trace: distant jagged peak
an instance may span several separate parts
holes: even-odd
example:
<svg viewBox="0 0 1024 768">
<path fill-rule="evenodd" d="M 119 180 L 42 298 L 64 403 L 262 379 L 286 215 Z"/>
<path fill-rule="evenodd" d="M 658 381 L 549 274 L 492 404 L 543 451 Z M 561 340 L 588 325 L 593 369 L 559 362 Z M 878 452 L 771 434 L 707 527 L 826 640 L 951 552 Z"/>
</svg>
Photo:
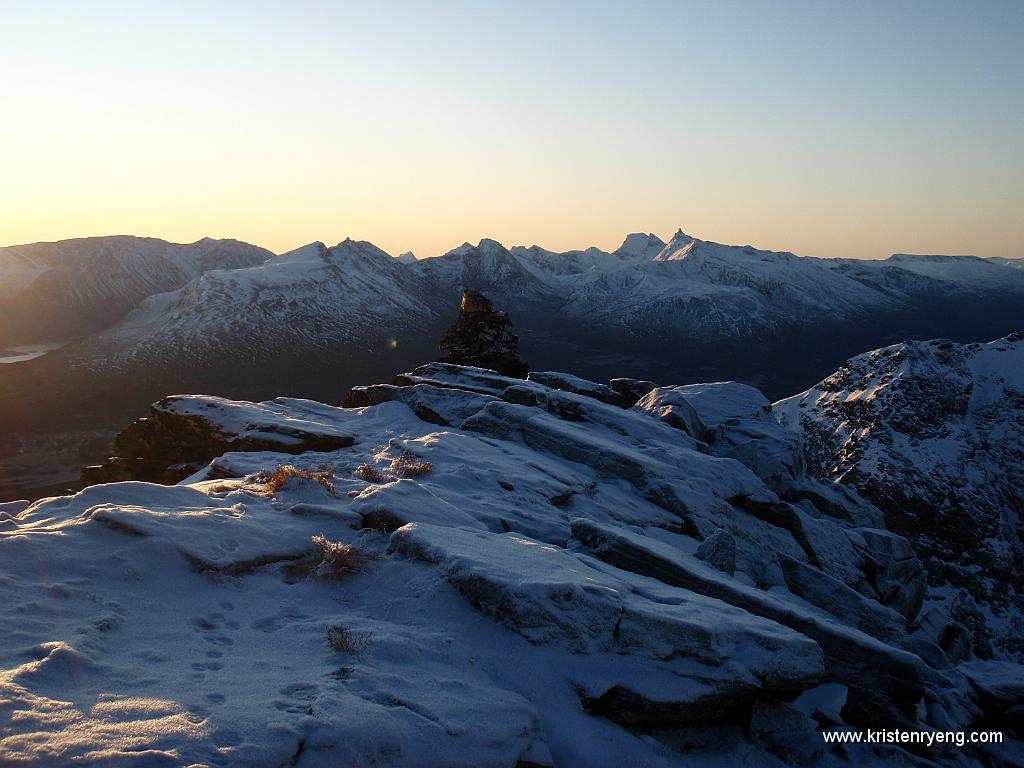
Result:
<svg viewBox="0 0 1024 768">
<path fill-rule="evenodd" d="M 508 250 L 504 245 L 496 240 L 489 238 L 482 238 L 472 251 L 482 255 L 488 255 L 507 254 Z"/>
<path fill-rule="evenodd" d="M 415 254 L 411 251 L 406 251 L 396 257 L 399 262 L 404 263 L 414 263 L 418 260 Z"/>
<path fill-rule="evenodd" d="M 391 260 L 393 257 L 385 251 L 369 241 L 355 240 L 350 237 L 347 237 L 337 245 L 330 249 L 331 256 L 336 257 L 375 258 L 384 258 Z"/>
<path fill-rule="evenodd" d="M 482 238 L 476 246 L 468 242 L 464 242 L 462 245 L 447 252 L 445 256 L 458 256 L 481 255 L 504 254 L 508 254 L 508 249 L 498 241 L 488 238 Z"/>
<path fill-rule="evenodd" d="M 271 261 L 270 265 L 323 259 L 328 252 L 328 247 L 321 241 L 315 241 L 286 252 Z"/>
<path fill-rule="evenodd" d="M 664 261 L 679 260 L 685 258 L 690 253 L 693 248 L 695 243 L 700 242 L 695 238 L 686 234 L 680 227 L 670 240 L 658 254 L 655 258 L 656 261 Z"/>
<path fill-rule="evenodd" d="M 613 252 L 615 256 L 650 260 L 663 250 L 666 244 L 660 237 L 652 233 L 643 233 L 639 232 L 627 235 L 620 247 Z"/>
</svg>

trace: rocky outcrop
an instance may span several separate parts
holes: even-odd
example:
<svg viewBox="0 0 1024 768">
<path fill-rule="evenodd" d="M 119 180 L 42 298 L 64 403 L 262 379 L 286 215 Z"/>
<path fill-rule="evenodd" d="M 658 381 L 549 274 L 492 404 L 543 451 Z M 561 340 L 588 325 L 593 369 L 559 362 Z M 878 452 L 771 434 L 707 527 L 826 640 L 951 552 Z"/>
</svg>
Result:
<svg viewBox="0 0 1024 768">
<path fill-rule="evenodd" d="M 821 651 L 808 637 L 696 593 L 679 592 L 671 603 L 652 599 L 641 581 L 624 572 L 612 574 L 601 571 L 576 554 L 513 533 L 498 535 L 413 523 L 392 533 L 390 550 L 435 565 L 474 606 L 537 644 L 564 643 L 576 653 L 625 655 L 654 660 L 645 679 L 620 682 L 597 695 L 583 694 L 584 707 L 630 725 L 712 722 L 767 695 L 792 696 L 818 683 L 823 671 Z M 686 667 L 674 662 L 680 659 L 690 660 Z"/>
<path fill-rule="evenodd" d="M 85 485 L 132 480 L 172 484 L 184 479 L 223 454 L 234 451 L 272 451 L 290 454 L 331 451 L 352 445 L 356 439 L 329 422 L 331 407 L 304 401 L 289 401 L 285 399 L 259 404 L 226 400 L 222 398 L 198 396 L 171 396 L 163 399 L 151 407 L 149 415 L 133 422 L 115 438 L 111 455 L 103 464 L 84 468 L 81 479 Z M 306 410 L 305 418 L 295 418 L 295 410 Z"/>
<path fill-rule="evenodd" d="M 345 743 L 351 763 L 407 764 L 387 730 L 375 728 L 352 741 L 351 713 L 370 703 L 375 716 L 431 746 L 433 764 L 684 764 L 696 739 L 721 763 L 737 756 L 718 752 L 723 736 L 756 762 L 814 763 L 841 755 L 817 731 L 838 727 L 962 730 L 1018 720 L 1017 668 L 976 665 L 964 623 L 929 586 L 910 541 L 884 527 L 884 515 L 854 489 L 806 474 L 800 435 L 783 430 L 757 391 L 737 384 L 649 388 L 647 381 L 614 386 L 549 371 L 523 380 L 483 368 L 433 362 L 383 384 L 353 388 L 341 409 L 299 400 L 242 403 L 197 396 L 169 398 L 122 434 L 124 456 L 193 475 L 174 489 L 126 482 L 90 488 L 76 497 L 0 509 L 0 541 L 31 558 L 44 550 L 24 543 L 47 529 L 78 538 L 91 580 L 98 577 L 94 546 L 113 553 L 109 567 L 126 590 L 146 574 L 126 546 L 170 574 L 178 562 L 223 590 L 208 618 L 152 585 L 175 643 L 182 623 L 210 633 L 228 624 L 226 605 L 269 591 L 274 611 L 235 626 L 242 647 L 294 654 L 287 665 L 260 662 L 294 679 L 277 687 L 307 691 L 312 681 L 333 680 L 297 705 L 276 702 L 264 713 L 249 677 L 236 684 L 251 702 L 233 713 L 233 724 L 255 718 L 249 741 L 264 745 L 269 722 L 333 750 Z M 13 608 L 46 626 L 48 642 L 60 633 L 33 612 L 46 585 L 32 582 Z M 180 674 L 159 683 L 168 701 L 190 701 Z M 872 765 L 879 754 L 845 744 L 841 759 Z M 310 584 L 330 572 L 354 579 L 325 591 Z M 348 657 L 324 660 L 324 625 L 333 628 L 331 649 Z M 20 588 L 20 574 L 44 573 L 34 561 L 5 581 Z M 980 753 L 965 749 L 964 765 L 982 764 Z M 616 747 L 610 757 L 588 750 L 593 743 Z M 205 753 L 185 750 L 194 763 L 209 762 Z M 543 734 L 559 733 L 549 755 Z M 893 762 L 914 760 L 893 746 Z M 222 654 L 226 635 L 211 634 Z"/>
<path fill-rule="evenodd" d="M 804 461 L 799 438 L 781 426 L 772 413 L 770 402 L 755 388 L 735 381 L 651 389 L 637 404 L 638 408 L 651 412 L 667 423 L 709 444 L 712 454 L 741 461 L 778 493 L 789 487 L 804 474 Z"/>
<path fill-rule="evenodd" d="M 529 366 L 518 357 L 518 337 L 513 333 L 511 322 L 507 313 L 494 308 L 490 300 L 479 292 L 467 287 L 463 292 L 459 315 L 455 322 L 446 332 L 440 343 L 440 348 L 444 356 L 442 362 L 461 365 L 474 366 L 492 369 L 503 375 L 522 377 L 529 373 Z"/>
<path fill-rule="evenodd" d="M 527 379 L 547 387 L 586 396 L 605 403 L 622 407 L 631 407 L 639 397 L 631 397 L 629 393 L 630 387 L 622 384 L 625 380 L 617 380 L 620 384 L 620 389 L 616 389 L 611 386 L 588 381 L 579 377 L 557 372 L 545 371 L 547 372 L 532 372 L 528 374 Z"/>
<path fill-rule="evenodd" d="M 1024 504 L 1024 335 L 1017 334 L 986 344 L 956 344 L 950 341 L 906 342 L 855 357 L 809 391 L 775 404 L 775 411 L 784 426 L 802 439 L 810 475 L 851 487 L 885 513 L 885 527 L 908 538 L 926 566 L 932 585 L 945 588 L 948 614 L 971 631 L 977 654 L 1020 660 L 1024 653 L 1022 613 L 1024 609 L 1024 544 L 1020 527 Z M 892 554 L 882 553 L 882 571 L 894 567 Z M 921 595 L 907 595 L 909 608 Z"/>
<path fill-rule="evenodd" d="M 847 685 L 851 691 L 844 714 L 851 722 L 865 724 L 887 718 L 906 723 L 913 722 L 915 709 L 925 690 L 925 665 L 918 657 L 888 645 L 840 623 L 830 621 L 776 596 L 748 587 L 723 575 L 695 558 L 681 556 L 655 541 L 579 519 L 573 521 L 573 536 L 598 557 L 619 568 L 655 578 L 667 584 L 707 595 L 794 629 L 816 640 L 825 655 L 825 678 Z"/>
</svg>

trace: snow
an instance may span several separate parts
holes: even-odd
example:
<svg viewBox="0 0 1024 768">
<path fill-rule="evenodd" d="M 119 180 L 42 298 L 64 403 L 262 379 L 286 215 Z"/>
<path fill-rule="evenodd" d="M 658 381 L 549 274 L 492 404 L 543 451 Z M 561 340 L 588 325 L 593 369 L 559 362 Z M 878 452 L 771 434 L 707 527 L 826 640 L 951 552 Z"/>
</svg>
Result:
<svg viewBox="0 0 1024 768">
<path fill-rule="evenodd" d="M 742 724 L 757 711 L 757 735 L 791 727 L 782 703 L 798 697 L 795 711 L 826 712 L 836 723 L 916 710 L 924 662 L 902 648 L 902 628 L 890 645 L 847 625 L 833 605 L 814 606 L 787 589 L 777 557 L 801 563 L 803 576 L 828 592 L 832 570 L 813 568 L 799 537 L 811 532 L 815 556 L 851 570 L 842 589 L 859 590 L 859 610 L 885 613 L 862 584 L 864 564 L 849 556 L 850 537 L 867 535 L 806 501 L 795 512 L 742 463 L 705 454 L 706 447 L 643 409 L 625 409 L 576 393 L 452 366 L 433 366 L 405 376 L 401 391 L 430 386 L 463 403 L 446 411 L 459 425 L 425 422 L 400 398 L 350 409 L 285 398 L 257 404 L 197 396 L 172 397 L 160 406 L 169 425 L 202 415 L 211 434 L 280 439 L 248 450 L 233 448 L 175 487 L 132 482 L 93 486 L 75 495 L 0 505 L 0 627 L 0 755 L 13 764 L 325 766 L 706 765 L 778 765 L 778 759 Z M 701 541 L 726 530 L 737 548 L 735 578 L 693 556 Z M 294 454 L 296 436 L 352 436 L 352 444 Z M 325 474 L 323 483 L 295 476 L 277 487 L 266 483 L 269 472 L 284 464 Z M 965 696 L 961 673 L 928 670 Z M 348 575 L 330 568 L 326 552 L 350 558 Z M 797 526 L 758 512 L 759 505 L 787 511 Z M 888 758 L 853 750 L 862 764 L 885 764 Z M 952 700 L 938 688 L 934 700 L 952 711 Z M 818 752 L 824 764 L 840 764 L 838 754 Z M 614 552 L 643 552 L 641 559 L 615 559 Z M 686 755 L 672 747 L 696 743 Z M 872 685 L 874 702 L 859 694 Z"/>
<path fill-rule="evenodd" d="M 15 346 L 8 349 L 0 349 L 0 364 L 8 364 L 28 361 L 41 357 L 64 346 L 66 342 L 52 342 L 52 343 Z"/>
<path fill-rule="evenodd" d="M 892 516 L 904 516 L 903 526 L 942 568 L 934 576 L 936 584 L 952 579 L 951 600 L 963 601 L 959 592 L 965 588 L 973 608 L 988 617 L 975 632 L 975 644 L 995 644 L 991 651 L 1001 658 L 1018 658 L 1015 638 L 1020 631 L 1019 611 L 1024 604 L 1017 584 L 1003 575 L 1017 572 L 1023 552 L 1016 531 L 1020 524 L 1014 511 L 1021 503 L 1019 468 L 1024 449 L 1020 404 L 1024 386 L 1024 345 L 1019 333 L 987 344 L 957 344 L 947 341 L 907 342 L 866 353 L 847 362 L 839 371 L 806 392 L 776 403 L 773 409 L 784 426 L 806 441 L 812 474 L 850 484 Z M 947 267 L 945 258 L 931 262 Z"/>
<path fill-rule="evenodd" d="M 247 359 L 281 349 L 304 348 L 319 350 L 332 342 L 374 340 L 382 327 L 393 333 L 415 333 L 450 317 L 460 288 L 471 285 L 514 312 L 556 315 L 570 322 L 643 335 L 662 330 L 705 341 L 774 331 L 797 318 L 803 323 L 834 322 L 913 307 L 923 298 L 976 296 L 984 290 L 1007 296 L 1024 293 L 1021 271 L 972 257 L 901 257 L 872 261 L 822 259 L 699 240 L 680 231 L 666 244 L 654 234 L 631 233 L 614 253 L 592 248 L 555 253 L 537 246 L 507 248 L 493 239 L 464 244 L 440 256 L 425 258 L 392 257 L 369 242 L 346 240 L 331 248 L 318 241 L 249 267 L 185 272 L 177 285 L 159 285 L 166 294 L 150 296 L 134 313 L 75 352 L 79 364 L 123 368 L 183 353 L 202 361 L 228 354 L 245 354 Z"/>
</svg>

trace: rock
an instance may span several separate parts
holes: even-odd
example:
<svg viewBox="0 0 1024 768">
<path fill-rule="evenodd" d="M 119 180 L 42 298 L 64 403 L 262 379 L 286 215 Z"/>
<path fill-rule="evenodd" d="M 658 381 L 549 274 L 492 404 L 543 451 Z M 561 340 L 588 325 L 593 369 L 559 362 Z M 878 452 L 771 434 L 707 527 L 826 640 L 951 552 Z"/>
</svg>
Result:
<svg viewBox="0 0 1024 768">
<path fill-rule="evenodd" d="M 686 398 L 675 392 L 673 388 L 658 388 L 649 392 L 638 401 L 634 407 L 639 410 L 650 413 L 671 426 L 684 432 L 699 441 L 707 441 L 711 436 L 711 432 L 701 420 L 699 414 Z"/>
<path fill-rule="evenodd" d="M 588 430 L 552 417 L 532 407 L 506 402 L 492 402 L 462 424 L 464 429 L 504 439 L 518 439 L 531 447 L 586 464 L 602 474 L 622 478 L 637 486 L 644 486 L 647 476 L 642 457 Z"/>
<path fill-rule="evenodd" d="M 983 702 L 991 706 L 996 705 L 1007 708 L 1024 704 L 1024 666 L 1011 662 L 994 660 L 990 661 L 975 660 L 959 664 L 957 668 L 969 680 Z"/>
<path fill-rule="evenodd" d="M 784 733 L 795 732 L 814 731 L 816 723 L 805 714 L 778 701 L 767 699 L 758 699 L 752 704 L 748 729 L 751 736 L 756 738 Z"/>
<path fill-rule="evenodd" d="M 149 415 L 133 422 L 115 438 L 111 457 L 102 465 L 85 468 L 82 479 L 87 485 L 128 480 L 173 484 L 189 476 L 218 456 L 231 451 L 274 451 L 287 454 L 300 454 L 308 451 L 329 452 L 353 445 L 356 439 L 338 425 L 340 410 L 309 401 L 281 399 L 260 403 L 233 401 L 211 396 L 178 395 L 165 398 L 152 406 Z"/>
<path fill-rule="evenodd" d="M 565 644 L 576 653 L 626 654 L 659 662 L 643 679 L 621 680 L 597 695 L 584 695 L 584 707 L 627 724 L 652 724 L 713 720 L 769 692 L 792 695 L 817 683 L 822 671 L 822 656 L 816 644 L 800 634 L 712 599 L 683 590 L 651 593 L 644 580 L 627 573 L 612 573 L 594 567 L 576 554 L 515 534 L 501 534 L 412 523 L 392 533 L 389 551 L 436 565 L 448 581 L 478 609 L 537 644 Z"/>
<path fill-rule="evenodd" d="M 863 498 L 851 487 L 833 483 L 822 482 L 806 477 L 797 479 L 782 492 L 784 500 L 797 504 L 801 502 L 809 502 L 820 512 L 853 525 L 874 528 L 885 528 L 884 516 L 879 509 Z"/>
<path fill-rule="evenodd" d="M 582 519 L 572 520 L 572 535 L 601 559 L 619 568 L 655 578 L 667 584 L 719 599 L 755 615 L 765 617 L 791 628 L 815 640 L 825 654 L 827 680 L 843 683 L 850 689 L 850 695 L 844 715 L 849 722 L 868 724 L 887 718 L 896 723 L 913 723 L 916 719 L 916 706 L 924 694 L 925 666 L 916 656 L 885 644 L 857 630 L 824 619 L 783 600 L 777 595 L 753 589 L 725 576 L 699 560 L 652 539 L 618 528 L 614 529 Z"/>
<path fill-rule="evenodd" d="M 386 384 L 353 387 L 343 403 L 343 407 L 364 407 L 390 401 L 402 402 L 411 408 L 417 417 L 426 422 L 443 426 L 458 426 L 467 418 L 482 409 L 486 403 L 494 399 L 493 396 L 422 383 L 409 386 L 386 385 Z"/>
<path fill-rule="evenodd" d="M 843 723 L 842 711 L 845 706 L 848 694 L 848 688 L 838 683 L 826 683 L 815 688 L 805 691 L 791 703 L 790 707 L 803 713 L 821 725 L 837 725 Z"/>
<path fill-rule="evenodd" d="M 898 611 L 910 622 L 914 620 L 921 609 L 927 589 L 927 575 L 909 542 L 901 536 L 883 530 L 871 529 L 855 529 L 847 532 L 854 544 L 865 556 L 865 572 L 881 603 Z"/>
<path fill-rule="evenodd" d="M 730 576 L 734 575 L 736 568 L 736 543 L 734 537 L 725 530 L 720 530 L 703 541 L 695 552 L 694 556 L 708 563 L 714 567 Z"/>
<path fill-rule="evenodd" d="M 971 635 L 967 628 L 949 616 L 949 612 L 944 605 L 935 605 L 923 611 L 912 630 L 912 639 L 930 644 L 942 652 L 947 664 L 956 663 L 967 660 L 971 654 Z"/>
<path fill-rule="evenodd" d="M 527 375 L 527 380 L 538 383 L 550 388 L 585 396 L 608 404 L 626 408 L 633 405 L 628 396 L 624 396 L 610 386 L 589 381 L 569 374 L 548 371 L 546 372 L 532 372 Z"/>
<path fill-rule="evenodd" d="M 631 406 L 658 386 L 655 383 L 644 380 L 638 380 L 630 378 L 614 378 L 609 381 L 609 386 L 625 398 Z"/>
<path fill-rule="evenodd" d="M 767 399 L 756 388 L 734 382 L 715 383 L 659 388 L 651 391 L 638 402 L 636 407 L 649 412 L 666 422 L 709 444 L 713 455 L 737 459 L 760 477 L 774 490 L 781 493 L 805 473 L 801 439 L 776 421 Z"/>
<path fill-rule="evenodd" d="M 442 362 L 492 369 L 502 375 L 524 377 L 530 369 L 518 356 L 518 338 L 512 331 L 511 321 L 505 312 L 494 309 L 490 300 L 472 288 L 466 288 L 463 292 L 459 315 L 455 322 L 446 332 L 439 346 L 444 356 Z"/>
<path fill-rule="evenodd" d="M 852 626 L 884 642 L 898 644 L 905 634 L 905 618 L 895 611 L 865 597 L 836 579 L 809 565 L 782 555 L 780 560 L 787 585 L 791 592 L 833 615 L 845 624 Z"/>
<path fill-rule="evenodd" d="M 404 387 L 419 384 L 427 384 L 432 386 L 488 395 L 499 396 L 510 386 L 522 384 L 524 379 L 501 375 L 494 370 L 466 365 L 458 365 L 447 363 L 433 362 L 417 367 L 413 371 L 396 376 L 392 382 L 394 386 Z"/>
<path fill-rule="evenodd" d="M 981 710 L 982 716 L 975 719 L 970 725 L 976 730 L 987 729 L 1000 730 L 1017 739 L 1024 737 L 1024 665 L 998 660 L 987 661 L 974 660 L 960 664 L 957 668 L 970 683 L 972 701 Z"/>
<path fill-rule="evenodd" d="M 696 411 L 707 428 L 714 431 L 736 420 L 751 419 L 761 420 L 772 416 L 772 405 L 760 391 L 751 386 L 737 382 L 730 381 L 685 385 L 668 388 L 674 395 L 687 401 Z"/>
<path fill-rule="evenodd" d="M 885 528 L 909 538 L 935 586 L 949 584 L 944 593 L 953 596 L 965 590 L 972 600 L 955 599 L 975 615 L 1024 614 L 1024 541 L 1019 534 L 1024 503 L 1024 336 L 1018 333 L 984 344 L 958 344 L 947 340 L 909 341 L 858 355 L 809 390 L 775 404 L 775 411 L 786 427 L 803 436 L 809 472 L 815 478 L 851 486 L 885 514 Z M 967 621 L 976 651 L 1024 662 L 1020 629 L 1009 622 Z M 907 612 L 912 613 L 916 596 L 910 593 L 904 600 Z"/>
</svg>

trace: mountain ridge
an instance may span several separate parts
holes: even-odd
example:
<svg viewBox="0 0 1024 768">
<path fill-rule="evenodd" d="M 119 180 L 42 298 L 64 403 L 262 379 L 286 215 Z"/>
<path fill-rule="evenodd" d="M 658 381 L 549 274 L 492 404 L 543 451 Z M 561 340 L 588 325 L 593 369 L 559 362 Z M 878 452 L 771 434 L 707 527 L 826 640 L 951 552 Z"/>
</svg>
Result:
<svg viewBox="0 0 1024 768">
<path fill-rule="evenodd" d="M 454 319 L 463 287 L 480 290 L 511 316 L 524 358 L 538 368 L 561 368 L 591 379 L 626 375 L 643 380 L 690 382 L 731 378 L 753 384 L 775 399 L 806 389 L 852 355 L 903 339 L 945 336 L 960 341 L 987 341 L 1019 328 L 1024 272 L 985 261 L 953 259 L 950 275 L 923 274 L 886 261 L 829 260 L 699 240 L 680 231 L 666 243 L 652 234 L 632 233 L 613 253 L 596 248 L 555 253 L 537 246 L 507 248 L 493 239 L 460 246 L 441 256 L 412 260 L 393 257 L 373 244 L 348 238 L 332 247 L 316 241 L 279 256 L 242 244 L 204 240 L 190 246 L 148 243 L 134 265 L 157 264 L 122 302 L 106 301 L 99 293 L 91 321 L 45 309 L 54 305 L 22 299 L 36 308 L 21 320 L 57 318 L 74 333 L 56 338 L 71 343 L 26 362 L 0 365 L 0 420 L 8 429 L 0 439 L 0 477 L 28 477 L 40 461 L 24 447 L 46 435 L 66 434 L 66 447 L 49 449 L 62 456 L 77 451 L 65 474 L 30 487 L 46 487 L 77 474 L 77 466 L 98 459 L 90 446 L 147 404 L 175 391 L 196 391 L 254 400 L 286 394 L 339 403 L 348 387 L 437 359 L 436 342 Z M 164 267 L 167 257 L 147 252 L 188 248 L 210 259 L 192 258 L 194 277 Z M 103 283 L 102 258 L 85 253 L 89 284 Z M 10 313 L 0 320 L 0 339 L 12 321 Z"/>
</svg>

